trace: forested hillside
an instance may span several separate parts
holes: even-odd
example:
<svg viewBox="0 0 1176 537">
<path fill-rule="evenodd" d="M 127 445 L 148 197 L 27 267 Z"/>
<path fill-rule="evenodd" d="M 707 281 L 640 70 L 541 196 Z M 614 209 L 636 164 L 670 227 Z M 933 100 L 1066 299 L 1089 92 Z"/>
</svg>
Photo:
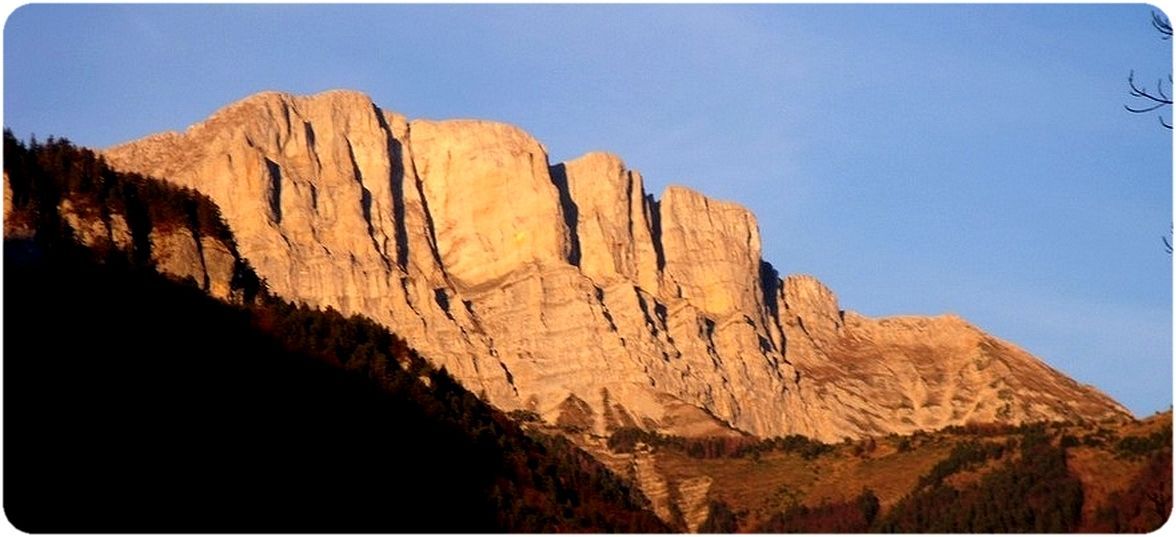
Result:
<svg viewBox="0 0 1176 537">
<path fill-rule="evenodd" d="M 60 140 L 26 146 L 5 133 L 5 172 L 13 189 L 4 250 L 5 513 L 20 530 L 39 532 L 275 531 L 279 532 L 658 531 L 667 528 L 645 508 L 644 498 L 579 449 L 560 438 L 524 434 L 511 420 L 459 386 L 444 370 L 434 370 L 399 338 L 366 319 L 299 307 L 267 295 L 245 265 L 238 267 L 236 305 L 214 300 L 195 285 L 164 278 L 153 270 L 144 240 L 156 226 L 188 226 L 232 241 L 213 204 L 198 195 L 161 182 L 112 172 L 90 152 Z M 64 198 L 91 204 L 92 214 L 127 213 L 135 244 L 131 251 L 83 249 L 57 211 Z"/>
</svg>

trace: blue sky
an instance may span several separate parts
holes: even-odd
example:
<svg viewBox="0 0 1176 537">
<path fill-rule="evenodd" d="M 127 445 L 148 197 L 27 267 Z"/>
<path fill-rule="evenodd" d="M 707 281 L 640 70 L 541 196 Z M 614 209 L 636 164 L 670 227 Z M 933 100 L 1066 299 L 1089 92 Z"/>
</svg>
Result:
<svg viewBox="0 0 1176 537">
<path fill-rule="evenodd" d="M 765 257 L 783 273 L 815 274 L 838 293 L 843 307 L 870 315 L 958 313 L 996 336 L 1012 341 L 1081 381 L 1096 385 L 1143 416 L 1172 403 L 1172 260 L 1159 241 L 1172 221 L 1172 139 L 1154 116 L 1129 115 L 1126 76 L 1131 69 L 1150 83 L 1171 73 L 1171 44 L 1152 29 L 1147 5 L 923 5 L 581 6 L 39 5 L 22 7 L 9 17 L 4 32 L 4 124 L 21 136 L 65 136 L 82 145 L 103 147 L 162 130 L 180 130 L 234 100 L 267 88 L 305 94 L 338 87 L 365 91 L 382 107 L 416 118 L 473 117 L 505 121 L 523 127 L 547 145 L 554 163 L 594 149 L 615 152 L 643 174 L 652 193 L 673 182 L 749 206 L 759 217 Z"/>
</svg>

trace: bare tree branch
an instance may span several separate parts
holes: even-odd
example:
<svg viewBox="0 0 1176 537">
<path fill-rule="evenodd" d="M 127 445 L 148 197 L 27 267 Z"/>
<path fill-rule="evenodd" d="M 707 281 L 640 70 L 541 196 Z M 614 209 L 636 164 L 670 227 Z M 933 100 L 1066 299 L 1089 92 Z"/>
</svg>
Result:
<svg viewBox="0 0 1176 537">
<path fill-rule="evenodd" d="M 1170 39 L 1173 33 L 1169 20 L 1158 12 L 1152 11 L 1152 24 L 1154 28 L 1162 34 L 1160 39 Z"/>
<path fill-rule="evenodd" d="M 1168 91 L 1165 91 L 1162 80 L 1157 80 L 1156 91 L 1153 93 L 1145 87 L 1137 84 L 1134 80 L 1134 71 L 1132 70 L 1129 75 L 1128 80 L 1130 89 L 1129 94 L 1133 97 L 1144 100 L 1145 104 L 1141 106 L 1124 105 L 1124 108 L 1131 113 L 1148 113 L 1172 105 L 1173 101 Z M 1161 116 L 1159 118 L 1160 122 L 1165 128 L 1172 129 L 1172 125 Z"/>
<path fill-rule="evenodd" d="M 1152 111 L 1160 108 L 1167 105 L 1169 103 L 1161 103 L 1145 108 L 1134 108 L 1125 104 L 1124 107 L 1127 111 L 1134 113 L 1144 113 Z"/>
<path fill-rule="evenodd" d="M 1132 70 L 1129 75 L 1129 85 L 1131 89 L 1130 96 L 1142 98 L 1158 103 L 1156 107 L 1168 105 L 1171 105 L 1173 101 L 1163 90 L 1162 80 L 1157 80 L 1158 95 L 1154 95 L 1144 87 L 1137 85 L 1134 81 L 1134 73 Z M 1154 110 L 1152 108 L 1147 111 Z"/>
<path fill-rule="evenodd" d="M 1124 105 L 1125 109 L 1132 113 L 1149 113 L 1173 105 L 1172 92 L 1165 89 L 1162 79 L 1157 80 L 1155 93 L 1142 86 L 1138 85 L 1134 80 L 1134 71 L 1132 70 L 1129 75 L 1128 79 L 1130 90 L 1129 95 L 1144 102 L 1140 106 Z M 1161 35 L 1161 39 L 1168 40 L 1172 38 L 1172 28 L 1169 19 L 1158 11 L 1152 11 L 1152 25 Z M 1163 127 L 1172 130 L 1174 126 L 1160 114 L 1158 119 Z M 1172 86 L 1172 75 L 1169 74 L 1168 86 Z"/>
<path fill-rule="evenodd" d="M 1129 73 L 1128 80 L 1131 97 L 1139 99 L 1140 106 L 1123 105 L 1128 112 L 1139 114 L 1152 112 L 1173 105 L 1172 93 L 1173 76 L 1169 72 L 1168 79 L 1169 90 L 1165 90 L 1163 79 L 1157 79 L 1155 93 L 1150 92 L 1146 87 L 1138 85 L 1134 79 L 1134 70 Z M 1159 32 L 1162 40 L 1171 40 L 1173 33 L 1172 27 L 1169 19 L 1160 12 L 1152 11 L 1151 16 L 1151 23 L 1154 29 Z M 1173 229 L 1171 225 L 1169 232 L 1166 236 L 1161 236 L 1165 251 L 1172 256 L 1174 249 Z M 1158 113 L 1157 118 L 1161 126 L 1169 130 L 1173 130 L 1173 122 L 1166 120 L 1163 113 Z M 1166 512 L 1161 514 L 1161 518 L 1168 516 Z"/>
</svg>

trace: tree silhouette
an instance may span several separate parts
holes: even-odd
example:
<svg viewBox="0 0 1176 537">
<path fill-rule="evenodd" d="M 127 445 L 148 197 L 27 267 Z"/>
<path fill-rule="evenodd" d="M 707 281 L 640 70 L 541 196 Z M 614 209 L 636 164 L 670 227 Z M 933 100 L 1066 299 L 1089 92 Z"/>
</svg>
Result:
<svg viewBox="0 0 1176 537">
<path fill-rule="evenodd" d="M 1157 80 L 1154 92 L 1141 85 L 1136 84 L 1133 70 L 1129 74 L 1128 81 L 1130 89 L 1129 94 L 1139 102 L 1140 106 L 1123 105 L 1126 110 L 1133 113 L 1148 113 L 1172 106 L 1172 74 L 1168 76 L 1168 90 L 1165 91 L 1162 79 Z M 1161 40 L 1171 40 L 1173 33 L 1169 18 L 1153 10 L 1151 22 L 1154 29 L 1160 33 Z M 1161 236 L 1165 250 L 1169 254 L 1173 254 L 1173 242 L 1171 238 L 1172 232 L 1171 227 L 1168 236 Z M 1172 130 L 1173 126 L 1171 122 L 1166 121 L 1161 113 L 1157 116 L 1159 121 L 1164 128 Z"/>
<path fill-rule="evenodd" d="M 1168 90 L 1165 91 L 1163 79 L 1157 80 L 1154 92 L 1148 89 L 1146 85 L 1141 85 L 1136 82 L 1133 69 L 1128 78 L 1130 93 L 1141 104 L 1137 106 L 1124 105 L 1125 109 L 1133 113 L 1149 113 L 1172 105 L 1171 89 L 1172 85 L 1172 74 L 1168 76 Z M 1160 33 L 1163 40 L 1170 40 L 1172 36 L 1172 29 L 1169 19 L 1160 13 L 1152 11 L 1152 25 Z M 1163 115 L 1157 115 L 1162 126 L 1170 130 L 1173 128 L 1172 124 L 1164 119 Z M 1171 251 L 1171 246 L 1169 242 L 1169 251 Z"/>
</svg>

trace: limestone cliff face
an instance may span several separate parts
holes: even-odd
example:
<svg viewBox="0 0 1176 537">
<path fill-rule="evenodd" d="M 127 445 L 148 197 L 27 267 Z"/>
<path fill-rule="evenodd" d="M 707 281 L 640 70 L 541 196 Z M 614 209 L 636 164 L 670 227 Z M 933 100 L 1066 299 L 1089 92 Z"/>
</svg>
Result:
<svg viewBox="0 0 1176 537">
<path fill-rule="evenodd" d="M 1019 422 L 1045 420 L 1117 419 L 1130 414 L 1121 405 L 1092 387 L 1081 385 L 1015 346 L 990 336 L 957 316 L 872 318 L 840 310 L 835 294 L 811 276 L 787 276 L 781 285 L 779 308 L 782 329 L 788 337 L 788 357 L 802 373 L 803 390 L 827 404 L 823 412 L 814 413 L 814 428 L 824 430 L 856 430 L 867 434 L 904 433 L 968 422 Z"/>
<path fill-rule="evenodd" d="M 665 260 L 665 274 L 668 294 L 687 300 L 704 312 L 718 318 L 740 313 L 748 317 L 761 317 L 764 307 L 760 280 L 761 244 L 756 220 L 748 210 L 736 204 L 713 200 L 686 188 L 672 186 L 666 190 L 660 203 L 661 237 Z"/>
<path fill-rule="evenodd" d="M 1023 352 L 954 319 L 869 319 L 839 311 L 835 296 L 811 277 L 778 278 L 761 259 L 761 240 L 754 216 L 743 207 L 672 186 L 658 200 L 644 192 L 641 176 L 612 154 L 594 153 L 552 167 L 542 144 L 515 127 L 483 121 L 408 121 L 354 92 L 332 91 L 304 98 L 270 91 L 233 104 L 182 133 L 163 133 L 108 150 L 103 154 L 115 168 L 154 176 L 199 190 L 218 202 L 242 253 L 279 296 L 371 317 L 391 328 L 473 390 L 504 409 L 527 408 L 551 422 L 574 423 L 599 433 L 625 424 L 695 435 L 720 433 L 730 427 L 761 435 L 803 434 L 827 440 L 990 419 L 1006 421 L 1061 417 L 1124 417 L 1124 408 L 1094 390 L 1076 384 Z M 175 237 L 177 252 L 190 246 Z"/>
<path fill-rule="evenodd" d="M 569 253 L 568 231 L 563 222 L 558 192 L 550 179 L 545 149 L 526 133 L 506 125 L 476 121 L 412 122 L 407 144 L 413 148 L 413 162 L 422 185 L 423 201 L 428 204 L 439 258 L 452 282 L 460 289 L 473 289 L 497 285 L 520 267 L 533 265 L 541 268 L 564 263 Z"/>
<path fill-rule="evenodd" d="M 560 199 L 574 240 L 571 262 L 578 265 L 582 273 L 594 281 L 607 284 L 623 281 L 634 283 L 640 288 L 657 294 L 661 272 L 659 252 L 652 239 L 652 206 L 646 196 L 640 174 L 626 169 L 624 163 L 614 155 L 603 153 L 589 153 L 577 159 L 552 167 L 552 177 L 566 195 Z"/>
</svg>

